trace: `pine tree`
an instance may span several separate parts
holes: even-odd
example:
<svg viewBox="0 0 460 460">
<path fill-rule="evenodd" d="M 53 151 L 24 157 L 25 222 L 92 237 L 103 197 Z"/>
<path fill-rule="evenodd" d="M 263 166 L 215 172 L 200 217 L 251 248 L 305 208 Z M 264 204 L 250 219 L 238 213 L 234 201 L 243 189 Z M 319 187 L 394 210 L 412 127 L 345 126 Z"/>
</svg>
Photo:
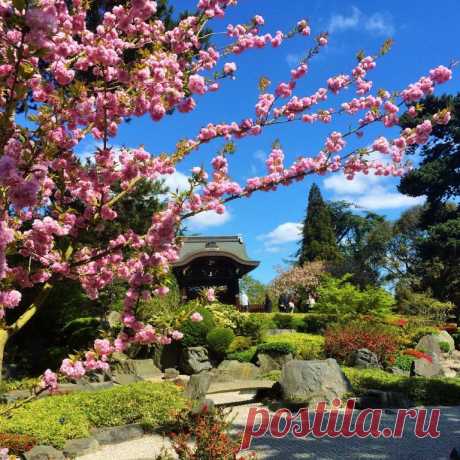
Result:
<svg viewBox="0 0 460 460">
<path fill-rule="evenodd" d="M 308 204 L 307 211 L 303 226 L 302 239 L 298 254 L 298 264 L 302 265 L 306 262 L 311 262 L 317 260 L 321 260 L 329 262 L 335 262 L 339 257 L 339 252 L 333 227 L 331 221 L 330 211 L 323 199 L 320 191 L 317 185 L 313 183 L 308 196 Z"/>
</svg>

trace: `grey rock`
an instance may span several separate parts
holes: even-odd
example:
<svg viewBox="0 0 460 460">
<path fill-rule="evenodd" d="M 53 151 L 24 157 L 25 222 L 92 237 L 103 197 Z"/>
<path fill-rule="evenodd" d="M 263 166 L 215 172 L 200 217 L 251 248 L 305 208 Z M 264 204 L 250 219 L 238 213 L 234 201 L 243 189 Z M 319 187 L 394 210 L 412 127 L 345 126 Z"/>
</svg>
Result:
<svg viewBox="0 0 460 460">
<path fill-rule="evenodd" d="M 260 368 L 261 373 L 264 374 L 268 373 L 274 370 L 281 370 L 283 366 L 286 362 L 291 361 L 293 358 L 292 354 L 276 354 L 270 353 L 272 354 L 259 353 L 257 356 L 257 364 Z"/>
<path fill-rule="evenodd" d="M 180 373 L 177 369 L 171 368 L 167 368 L 169 369 L 165 369 L 164 374 L 164 379 L 169 380 L 173 380 L 179 376 L 180 374 Z"/>
<path fill-rule="evenodd" d="M 86 438 L 74 439 L 70 440 L 65 443 L 63 451 L 65 456 L 71 458 L 96 452 L 100 449 L 99 443 L 94 437 L 90 437 Z"/>
<path fill-rule="evenodd" d="M 363 348 L 353 352 L 350 357 L 350 364 L 351 366 L 363 369 L 372 368 L 377 368 L 381 367 L 377 356 L 375 353 L 365 348 Z"/>
<path fill-rule="evenodd" d="M 294 329 L 279 329 L 275 328 L 273 329 L 269 329 L 266 331 L 266 335 L 270 336 L 274 336 L 286 333 L 294 333 L 297 331 Z"/>
<path fill-rule="evenodd" d="M 189 375 L 196 374 L 201 372 L 210 370 L 213 367 L 209 361 L 208 353 L 205 347 L 187 347 L 183 352 L 181 358 L 181 369 L 184 373 Z"/>
<path fill-rule="evenodd" d="M 218 367 L 217 369 L 213 370 L 213 381 L 218 382 L 225 382 L 237 380 L 254 380 L 258 378 L 262 373 L 260 368 L 255 365 L 251 363 L 244 363 L 234 360 L 224 360 Z"/>
<path fill-rule="evenodd" d="M 210 386 L 211 380 L 211 374 L 207 372 L 203 372 L 199 374 L 195 374 L 191 376 L 186 388 L 185 392 L 185 396 L 193 401 L 200 400 L 204 399 L 207 393 Z"/>
<path fill-rule="evenodd" d="M 293 360 L 288 362 L 283 367 L 279 382 L 284 401 L 288 403 L 297 404 L 313 405 L 320 401 L 325 401 L 330 402 L 336 398 L 342 398 L 346 393 L 351 392 L 352 388 L 348 380 L 340 368 L 335 359 L 328 359 L 324 360 L 315 360 L 307 361 Z"/>
<path fill-rule="evenodd" d="M 143 437 L 144 431 L 141 425 L 135 424 L 131 424 L 133 425 L 128 425 L 116 427 L 94 430 L 91 435 L 98 441 L 100 445 L 113 444 L 123 442 L 130 440 L 137 439 Z"/>
<path fill-rule="evenodd" d="M 24 458 L 27 460 L 65 460 L 64 454 L 60 451 L 51 446 L 43 445 L 38 445 L 33 448 L 24 454 Z"/>
<path fill-rule="evenodd" d="M 114 382 L 121 384 L 126 384 L 136 382 L 136 381 L 149 379 L 161 376 L 161 372 L 154 364 L 153 359 L 143 359 L 137 360 L 128 358 L 119 360 L 113 367 L 112 377 Z"/>
<path fill-rule="evenodd" d="M 432 359 L 432 362 L 428 361 L 429 360 L 423 358 L 414 360 L 412 364 L 411 369 L 410 376 L 432 377 L 441 376 L 443 373 L 441 365 L 439 360 L 438 355 L 431 355 Z"/>
<path fill-rule="evenodd" d="M 410 371 L 406 371 L 399 368 L 395 366 L 394 366 L 389 369 L 389 371 L 392 373 L 396 375 L 399 375 L 409 377 L 410 375 Z"/>
<path fill-rule="evenodd" d="M 421 338 L 418 343 L 416 347 L 417 350 L 424 352 L 430 355 L 435 355 L 440 356 L 442 353 L 439 344 L 440 341 L 437 335 L 432 334 L 430 335 L 426 335 Z"/>
</svg>

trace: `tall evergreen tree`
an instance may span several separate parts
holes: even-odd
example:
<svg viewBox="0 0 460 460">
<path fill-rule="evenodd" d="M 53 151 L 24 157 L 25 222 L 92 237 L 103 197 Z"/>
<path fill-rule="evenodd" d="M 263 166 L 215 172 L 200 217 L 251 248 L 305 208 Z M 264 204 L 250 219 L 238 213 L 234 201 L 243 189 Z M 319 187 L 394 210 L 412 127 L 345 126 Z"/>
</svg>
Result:
<svg viewBox="0 0 460 460">
<path fill-rule="evenodd" d="M 302 239 L 298 254 L 298 264 L 302 265 L 306 262 L 321 260 L 329 262 L 335 262 L 339 258 L 339 254 L 334 231 L 331 221 L 330 211 L 323 199 L 320 190 L 316 184 L 313 184 L 309 193 L 307 211 L 303 226 Z"/>
<path fill-rule="evenodd" d="M 435 115 L 448 107 L 451 113 L 451 121 L 443 125 L 434 125 L 429 142 L 418 150 L 421 160 L 417 168 L 401 179 L 399 189 L 402 193 L 412 196 L 427 196 L 427 202 L 421 213 L 419 227 L 422 233 L 416 244 L 417 261 L 411 268 L 411 272 L 418 278 L 420 291 L 430 289 L 435 297 L 444 301 L 450 301 L 457 305 L 460 315 L 460 207 L 459 203 L 460 191 L 460 93 L 455 96 L 429 97 L 421 103 L 419 116 L 414 119 L 406 115 L 401 118 L 401 127 L 406 128 L 413 128 L 423 116 Z"/>
</svg>

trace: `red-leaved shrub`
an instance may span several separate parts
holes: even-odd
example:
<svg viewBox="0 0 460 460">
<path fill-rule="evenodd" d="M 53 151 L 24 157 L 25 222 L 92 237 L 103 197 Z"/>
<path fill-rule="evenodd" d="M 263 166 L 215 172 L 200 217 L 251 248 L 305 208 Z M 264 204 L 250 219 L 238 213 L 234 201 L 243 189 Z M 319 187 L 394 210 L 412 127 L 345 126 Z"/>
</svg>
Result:
<svg viewBox="0 0 460 460">
<path fill-rule="evenodd" d="M 424 359 L 431 363 L 433 362 L 433 357 L 428 354 L 419 350 L 413 349 L 410 348 L 403 351 L 403 354 L 407 355 L 412 356 L 418 359 Z"/>
<path fill-rule="evenodd" d="M 9 449 L 9 454 L 20 455 L 32 449 L 38 443 L 36 439 L 32 437 L 27 435 L 11 434 L 0 433 L 0 447 Z"/>
<path fill-rule="evenodd" d="M 342 363 L 349 364 L 349 360 L 353 352 L 360 349 L 365 348 L 375 353 L 382 364 L 393 364 L 399 344 L 399 340 L 397 334 L 389 327 L 376 323 L 361 320 L 348 323 L 344 325 L 335 325 L 328 328 L 325 333 L 325 348 L 326 356 L 334 358 Z"/>
</svg>

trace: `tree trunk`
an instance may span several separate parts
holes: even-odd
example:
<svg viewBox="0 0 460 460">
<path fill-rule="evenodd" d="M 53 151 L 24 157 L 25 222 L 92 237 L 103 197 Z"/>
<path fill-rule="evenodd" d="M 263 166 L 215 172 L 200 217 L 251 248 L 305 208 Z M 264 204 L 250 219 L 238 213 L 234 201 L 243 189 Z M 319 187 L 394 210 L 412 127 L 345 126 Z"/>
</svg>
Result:
<svg viewBox="0 0 460 460">
<path fill-rule="evenodd" d="M 5 347 L 9 337 L 8 331 L 4 329 L 0 329 L 0 383 L 2 380 L 3 361 L 4 355 Z"/>
</svg>

